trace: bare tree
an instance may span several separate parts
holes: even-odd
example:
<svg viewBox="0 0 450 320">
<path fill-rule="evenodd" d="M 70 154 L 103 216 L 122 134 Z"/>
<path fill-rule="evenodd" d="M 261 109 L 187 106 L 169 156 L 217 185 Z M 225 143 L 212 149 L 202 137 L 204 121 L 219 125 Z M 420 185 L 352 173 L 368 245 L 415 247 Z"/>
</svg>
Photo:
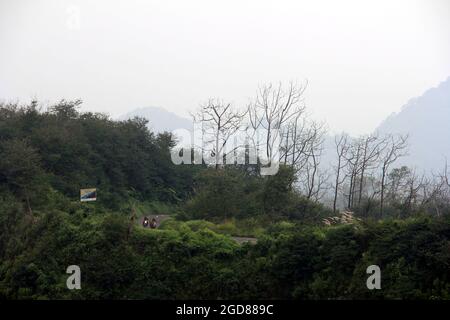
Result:
<svg viewBox="0 0 450 320">
<path fill-rule="evenodd" d="M 359 189 L 358 198 L 358 205 L 361 203 L 364 185 L 364 180 L 366 171 L 374 168 L 373 166 L 377 164 L 381 151 L 381 147 L 384 143 L 384 139 L 380 139 L 377 135 L 370 135 L 362 138 L 362 149 L 360 165 Z"/>
<path fill-rule="evenodd" d="M 450 207 L 450 190 L 448 174 L 448 167 L 446 162 L 444 167 L 442 171 L 436 174 L 432 174 L 432 180 L 426 184 L 426 186 L 424 189 L 424 195 L 425 193 L 423 204 L 425 207 L 428 206 L 428 208 L 434 210 L 437 216 L 442 216 L 442 209 Z"/>
<path fill-rule="evenodd" d="M 300 127 L 296 121 L 291 124 L 293 128 L 290 142 L 287 146 L 286 159 L 285 163 L 294 167 L 297 172 L 302 170 L 312 155 L 312 151 L 316 151 L 323 148 L 324 137 L 326 132 L 323 124 L 312 121 L 308 122 L 305 118 Z"/>
<path fill-rule="evenodd" d="M 202 128 L 202 138 L 203 140 L 202 151 L 210 152 L 211 157 L 214 157 L 216 169 L 219 168 L 220 164 L 224 163 L 224 159 L 229 152 L 234 152 L 237 146 L 230 150 L 226 149 L 228 141 L 237 133 L 237 131 L 241 128 L 245 113 L 237 110 L 229 103 L 224 103 L 217 99 L 210 99 L 206 104 L 202 105 L 197 113 L 193 115 L 194 121 L 201 122 Z"/>
<path fill-rule="evenodd" d="M 275 143 L 278 139 L 274 131 L 278 130 L 283 137 L 283 130 L 289 131 L 293 128 L 287 124 L 293 119 L 299 119 L 305 110 L 302 97 L 306 87 L 306 83 L 301 85 L 291 82 L 285 90 L 281 83 L 277 86 L 271 84 L 260 87 L 257 93 L 255 101 L 248 106 L 248 116 L 251 127 L 255 130 L 264 129 L 265 137 L 263 144 L 266 152 L 266 156 L 268 160 L 273 160 Z M 288 140 L 289 140 L 289 135 L 284 134 Z M 260 147 L 260 144 L 255 147 Z"/>
<path fill-rule="evenodd" d="M 335 214 L 337 204 L 338 192 L 340 185 L 346 180 L 346 175 L 341 179 L 342 171 L 348 166 L 348 161 L 345 161 L 345 158 L 349 150 L 349 139 L 347 134 L 343 133 L 340 135 L 335 137 L 334 144 L 335 142 L 335 149 L 337 157 L 337 164 L 335 168 L 335 179 L 334 190 L 333 207 L 333 211 Z"/>
<path fill-rule="evenodd" d="M 328 188 L 327 183 L 329 177 L 327 171 L 321 170 L 320 165 L 320 160 L 322 153 L 322 148 L 313 147 L 309 151 L 309 156 L 303 171 L 301 172 L 301 176 L 303 176 L 303 184 L 305 189 L 304 193 L 305 193 L 306 198 L 317 202 L 321 199 Z"/>
<path fill-rule="evenodd" d="M 202 128 L 202 136 L 203 140 L 202 151 L 210 152 L 210 155 L 215 158 L 215 166 L 217 170 L 223 162 L 228 153 L 233 152 L 239 146 L 235 146 L 232 150 L 227 150 L 226 147 L 231 137 L 233 137 L 241 127 L 246 112 L 240 112 L 232 107 L 231 103 L 224 103 L 219 100 L 210 99 L 206 104 L 202 105 L 197 113 L 193 115 L 194 121 L 201 122 Z"/>
<path fill-rule="evenodd" d="M 406 188 L 406 196 L 404 202 L 404 207 L 405 207 L 404 211 L 410 213 L 416 205 L 417 201 L 419 197 L 419 192 L 423 187 L 426 183 L 426 179 L 423 175 L 419 177 L 416 172 L 416 170 L 412 170 L 414 171 L 410 171 L 405 184 Z"/>
<path fill-rule="evenodd" d="M 347 163 L 346 167 L 347 169 L 347 175 L 349 178 L 348 194 L 346 195 L 347 199 L 347 208 L 352 210 L 354 203 L 354 198 L 357 181 L 361 167 L 360 165 L 361 157 L 361 152 L 362 148 L 361 139 L 352 140 L 349 150 L 345 156 L 345 160 Z"/>
<path fill-rule="evenodd" d="M 382 146 L 381 165 L 381 171 L 380 194 L 380 209 L 379 214 L 381 218 L 383 215 L 385 196 L 386 181 L 387 175 L 391 165 L 401 157 L 406 155 L 407 142 L 408 136 L 397 136 L 389 135 L 384 141 L 384 145 Z"/>
</svg>

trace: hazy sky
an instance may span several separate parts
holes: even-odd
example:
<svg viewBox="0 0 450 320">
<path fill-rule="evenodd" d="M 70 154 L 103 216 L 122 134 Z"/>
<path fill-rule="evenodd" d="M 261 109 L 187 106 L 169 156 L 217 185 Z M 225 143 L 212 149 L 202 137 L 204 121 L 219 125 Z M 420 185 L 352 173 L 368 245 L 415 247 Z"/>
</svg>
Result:
<svg viewBox="0 0 450 320">
<path fill-rule="evenodd" d="M 315 118 L 326 120 L 332 131 L 344 130 L 353 134 L 370 132 L 390 113 L 397 111 L 411 98 L 436 85 L 450 76 L 450 0 L 387 0 L 367 1 L 357 0 L 271 1 L 191 0 L 169 1 L 91 0 L 87 1 L 43 0 L 0 0 L 0 100 L 28 102 L 33 97 L 45 102 L 77 98 L 84 100 L 84 109 L 105 112 L 115 116 L 142 106 L 159 106 L 183 115 L 211 97 L 218 97 L 245 106 L 261 83 L 308 79 L 309 83 L 305 98 L 308 109 Z"/>
</svg>

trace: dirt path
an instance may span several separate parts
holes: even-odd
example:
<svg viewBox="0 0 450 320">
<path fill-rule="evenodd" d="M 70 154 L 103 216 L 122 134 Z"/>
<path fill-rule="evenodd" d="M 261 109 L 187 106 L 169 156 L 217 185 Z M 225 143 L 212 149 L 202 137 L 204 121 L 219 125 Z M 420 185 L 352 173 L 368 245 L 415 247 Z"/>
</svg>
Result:
<svg viewBox="0 0 450 320">
<path fill-rule="evenodd" d="M 233 237 L 231 238 L 240 244 L 246 243 L 255 244 L 257 243 L 257 238 L 247 237 Z"/>
<path fill-rule="evenodd" d="M 155 215 L 149 214 L 143 216 L 138 219 L 137 218 L 137 223 L 141 226 L 143 225 L 143 221 L 145 216 L 151 221 L 154 217 L 156 220 L 157 224 L 157 228 L 159 228 L 160 224 L 164 221 L 171 218 L 171 215 Z M 249 237 L 230 237 L 239 244 L 249 243 L 252 244 L 256 244 L 257 242 L 257 238 Z"/>
</svg>

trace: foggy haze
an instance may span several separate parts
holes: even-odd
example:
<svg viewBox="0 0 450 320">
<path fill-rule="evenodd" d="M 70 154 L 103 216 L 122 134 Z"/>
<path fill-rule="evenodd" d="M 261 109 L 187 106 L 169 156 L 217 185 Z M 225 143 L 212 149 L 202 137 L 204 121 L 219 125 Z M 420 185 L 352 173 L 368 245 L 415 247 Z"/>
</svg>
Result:
<svg viewBox="0 0 450 320">
<path fill-rule="evenodd" d="M 307 79 L 306 106 L 313 117 L 327 122 L 332 132 L 344 130 L 352 134 L 372 132 L 389 114 L 397 111 L 411 98 L 438 84 L 450 75 L 450 2 L 446 0 L 354 1 L 181 1 L 24 1 L 1 0 L 0 5 L 0 100 L 27 102 L 34 98 L 44 103 L 63 99 L 83 99 L 83 110 L 106 112 L 115 117 L 140 107 L 159 106 L 183 116 L 211 97 L 219 97 L 244 107 L 254 96 L 258 86 L 264 83 L 295 80 L 301 82 Z"/>
</svg>

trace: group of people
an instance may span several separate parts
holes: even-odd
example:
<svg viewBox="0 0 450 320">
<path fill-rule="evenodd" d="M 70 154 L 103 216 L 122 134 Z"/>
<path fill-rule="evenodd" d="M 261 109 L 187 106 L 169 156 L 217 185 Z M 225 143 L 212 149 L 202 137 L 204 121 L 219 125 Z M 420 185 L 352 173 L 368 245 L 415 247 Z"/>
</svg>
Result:
<svg viewBox="0 0 450 320">
<path fill-rule="evenodd" d="M 143 227 L 146 228 L 151 227 L 149 228 L 155 229 L 157 226 L 157 220 L 154 218 L 152 218 L 151 222 L 148 217 L 144 217 L 143 222 Z"/>
</svg>

